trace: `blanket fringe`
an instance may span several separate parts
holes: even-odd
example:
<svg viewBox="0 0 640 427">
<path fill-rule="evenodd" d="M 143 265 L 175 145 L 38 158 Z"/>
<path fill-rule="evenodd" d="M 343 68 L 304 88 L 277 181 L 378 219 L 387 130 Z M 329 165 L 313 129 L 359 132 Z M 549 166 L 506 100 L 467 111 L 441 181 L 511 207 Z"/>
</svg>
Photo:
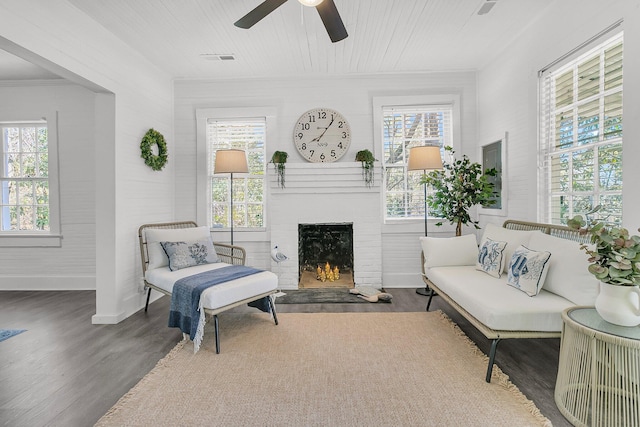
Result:
<svg viewBox="0 0 640 427">
<path fill-rule="evenodd" d="M 199 318 L 198 324 L 195 336 L 193 340 L 194 346 L 194 355 L 199 351 L 204 335 L 204 329 L 206 321 L 206 316 L 204 312 L 203 302 L 203 298 L 201 296 L 200 300 L 198 310 L 201 314 Z"/>
<path fill-rule="evenodd" d="M 540 422 L 543 427 L 552 427 L 551 421 L 542 414 L 533 401 L 529 399 L 519 390 L 517 386 L 510 381 L 509 376 L 502 371 L 495 363 L 494 365 L 491 378 L 492 382 L 504 388 L 516 397 L 517 400 Z M 441 310 L 433 311 L 438 314 L 454 331 L 459 336 L 465 340 L 469 349 L 473 354 L 481 357 L 484 362 L 488 363 L 489 357 L 477 347 L 477 345 L 462 330 L 458 325 L 454 322 Z"/>
</svg>

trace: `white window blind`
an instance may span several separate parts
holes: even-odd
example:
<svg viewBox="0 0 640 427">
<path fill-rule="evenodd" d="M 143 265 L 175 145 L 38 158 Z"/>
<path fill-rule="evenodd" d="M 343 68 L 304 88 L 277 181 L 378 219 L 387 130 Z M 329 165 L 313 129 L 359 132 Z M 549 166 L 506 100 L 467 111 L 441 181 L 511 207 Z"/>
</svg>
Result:
<svg viewBox="0 0 640 427">
<path fill-rule="evenodd" d="M 208 184 L 208 223 L 211 228 L 228 228 L 231 223 L 230 197 L 233 197 L 233 220 L 234 228 L 260 228 L 264 226 L 265 162 L 266 120 L 263 116 L 258 118 L 224 119 L 208 119 L 206 128 Z M 215 154 L 218 149 L 243 149 L 247 155 L 249 174 L 234 175 L 233 190 L 234 195 L 230 195 L 230 177 L 226 174 L 218 175 L 214 174 Z"/>
<path fill-rule="evenodd" d="M 540 77 L 540 112 L 540 172 L 541 216 L 544 221 L 563 225 L 575 215 L 585 213 L 598 205 L 602 206 L 600 217 L 611 224 L 621 225 L 622 219 L 623 66 L 623 38 L 621 33 L 608 39 L 574 59 L 542 73 Z"/>
<path fill-rule="evenodd" d="M 385 176 L 385 219 L 424 218 L 425 208 L 423 187 L 420 183 L 422 173 L 407 170 L 408 157 L 410 149 L 415 146 L 434 145 L 441 147 L 452 146 L 452 116 L 452 104 L 443 105 L 383 106 L 382 136 Z"/>
</svg>

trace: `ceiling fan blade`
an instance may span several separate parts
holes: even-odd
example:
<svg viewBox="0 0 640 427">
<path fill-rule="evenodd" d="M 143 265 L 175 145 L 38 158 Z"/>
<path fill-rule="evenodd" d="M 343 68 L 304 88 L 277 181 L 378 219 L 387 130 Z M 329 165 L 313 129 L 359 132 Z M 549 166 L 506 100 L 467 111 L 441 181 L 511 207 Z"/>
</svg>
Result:
<svg viewBox="0 0 640 427">
<path fill-rule="evenodd" d="M 246 29 L 250 28 L 280 6 L 288 0 L 266 0 L 237 21 L 233 24 L 240 28 Z"/>
<path fill-rule="evenodd" d="M 333 0 L 324 0 L 323 2 L 316 6 L 318 12 L 328 33 L 330 38 L 333 43 L 343 40 L 348 36 L 347 32 L 336 6 Z"/>
</svg>

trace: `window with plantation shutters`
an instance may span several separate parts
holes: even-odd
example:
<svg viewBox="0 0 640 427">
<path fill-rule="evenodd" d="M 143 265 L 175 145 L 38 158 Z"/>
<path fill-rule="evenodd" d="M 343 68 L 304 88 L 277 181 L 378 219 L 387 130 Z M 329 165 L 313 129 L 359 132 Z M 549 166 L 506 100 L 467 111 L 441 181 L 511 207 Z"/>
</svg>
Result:
<svg viewBox="0 0 640 427">
<path fill-rule="evenodd" d="M 540 113 L 540 173 L 541 216 L 544 221 L 559 224 L 566 224 L 567 220 L 578 214 L 584 214 L 599 204 L 602 208 L 598 216 L 611 224 L 620 225 L 622 221 L 623 80 L 623 38 L 621 33 L 608 39 L 574 59 L 540 73 Z"/>
<path fill-rule="evenodd" d="M 221 119 L 208 118 L 206 122 L 208 205 L 207 211 L 208 223 L 211 228 L 226 228 L 230 226 L 232 219 L 234 227 L 243 228 L 260 228 L 264 226 L 265 161 L 266 120 L 263 116 L 255 118 Z M 229 174 L 214 174 L 215 156 L 218 149 L 243 149 L 247 156 L 249 174 L 233 175 L 233 195 L 230 194 Z M 233 197 L 233 219 L 231 218 L 230 197 Z"/>
<path fill-rule="evenodd" d="M 408 160 L 410 149 L 415 146 L 434 145 L 441 147 L 452 146 L 452 128 L 453 108 L 451 105 L 382 106 L 382 134 L 384 178 L 384 191 L 385 219 L 424 218 L 425 211 L 424 193 L 423 186 L 420 181 L 423 174 L 417 171 L 408 171 Z"/>
</svg>

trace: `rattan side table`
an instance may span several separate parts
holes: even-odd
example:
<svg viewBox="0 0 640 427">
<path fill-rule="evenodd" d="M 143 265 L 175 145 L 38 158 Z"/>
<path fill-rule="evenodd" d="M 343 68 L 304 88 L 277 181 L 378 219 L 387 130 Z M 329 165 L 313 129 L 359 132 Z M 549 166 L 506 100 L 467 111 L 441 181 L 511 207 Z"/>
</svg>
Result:
<svg viewBox="0 0 640 427">
<path fill-rule="evenodd" d="M 566 309 L 562 314 L 563 326 L 558 373 L 554 397 L 560 412 L 575 426 L 609 426 L 640 427 L 640 327 L 624 327 L 611 324 L 603 320 L 593 307 L 574 307 Z"/>
</svg>

